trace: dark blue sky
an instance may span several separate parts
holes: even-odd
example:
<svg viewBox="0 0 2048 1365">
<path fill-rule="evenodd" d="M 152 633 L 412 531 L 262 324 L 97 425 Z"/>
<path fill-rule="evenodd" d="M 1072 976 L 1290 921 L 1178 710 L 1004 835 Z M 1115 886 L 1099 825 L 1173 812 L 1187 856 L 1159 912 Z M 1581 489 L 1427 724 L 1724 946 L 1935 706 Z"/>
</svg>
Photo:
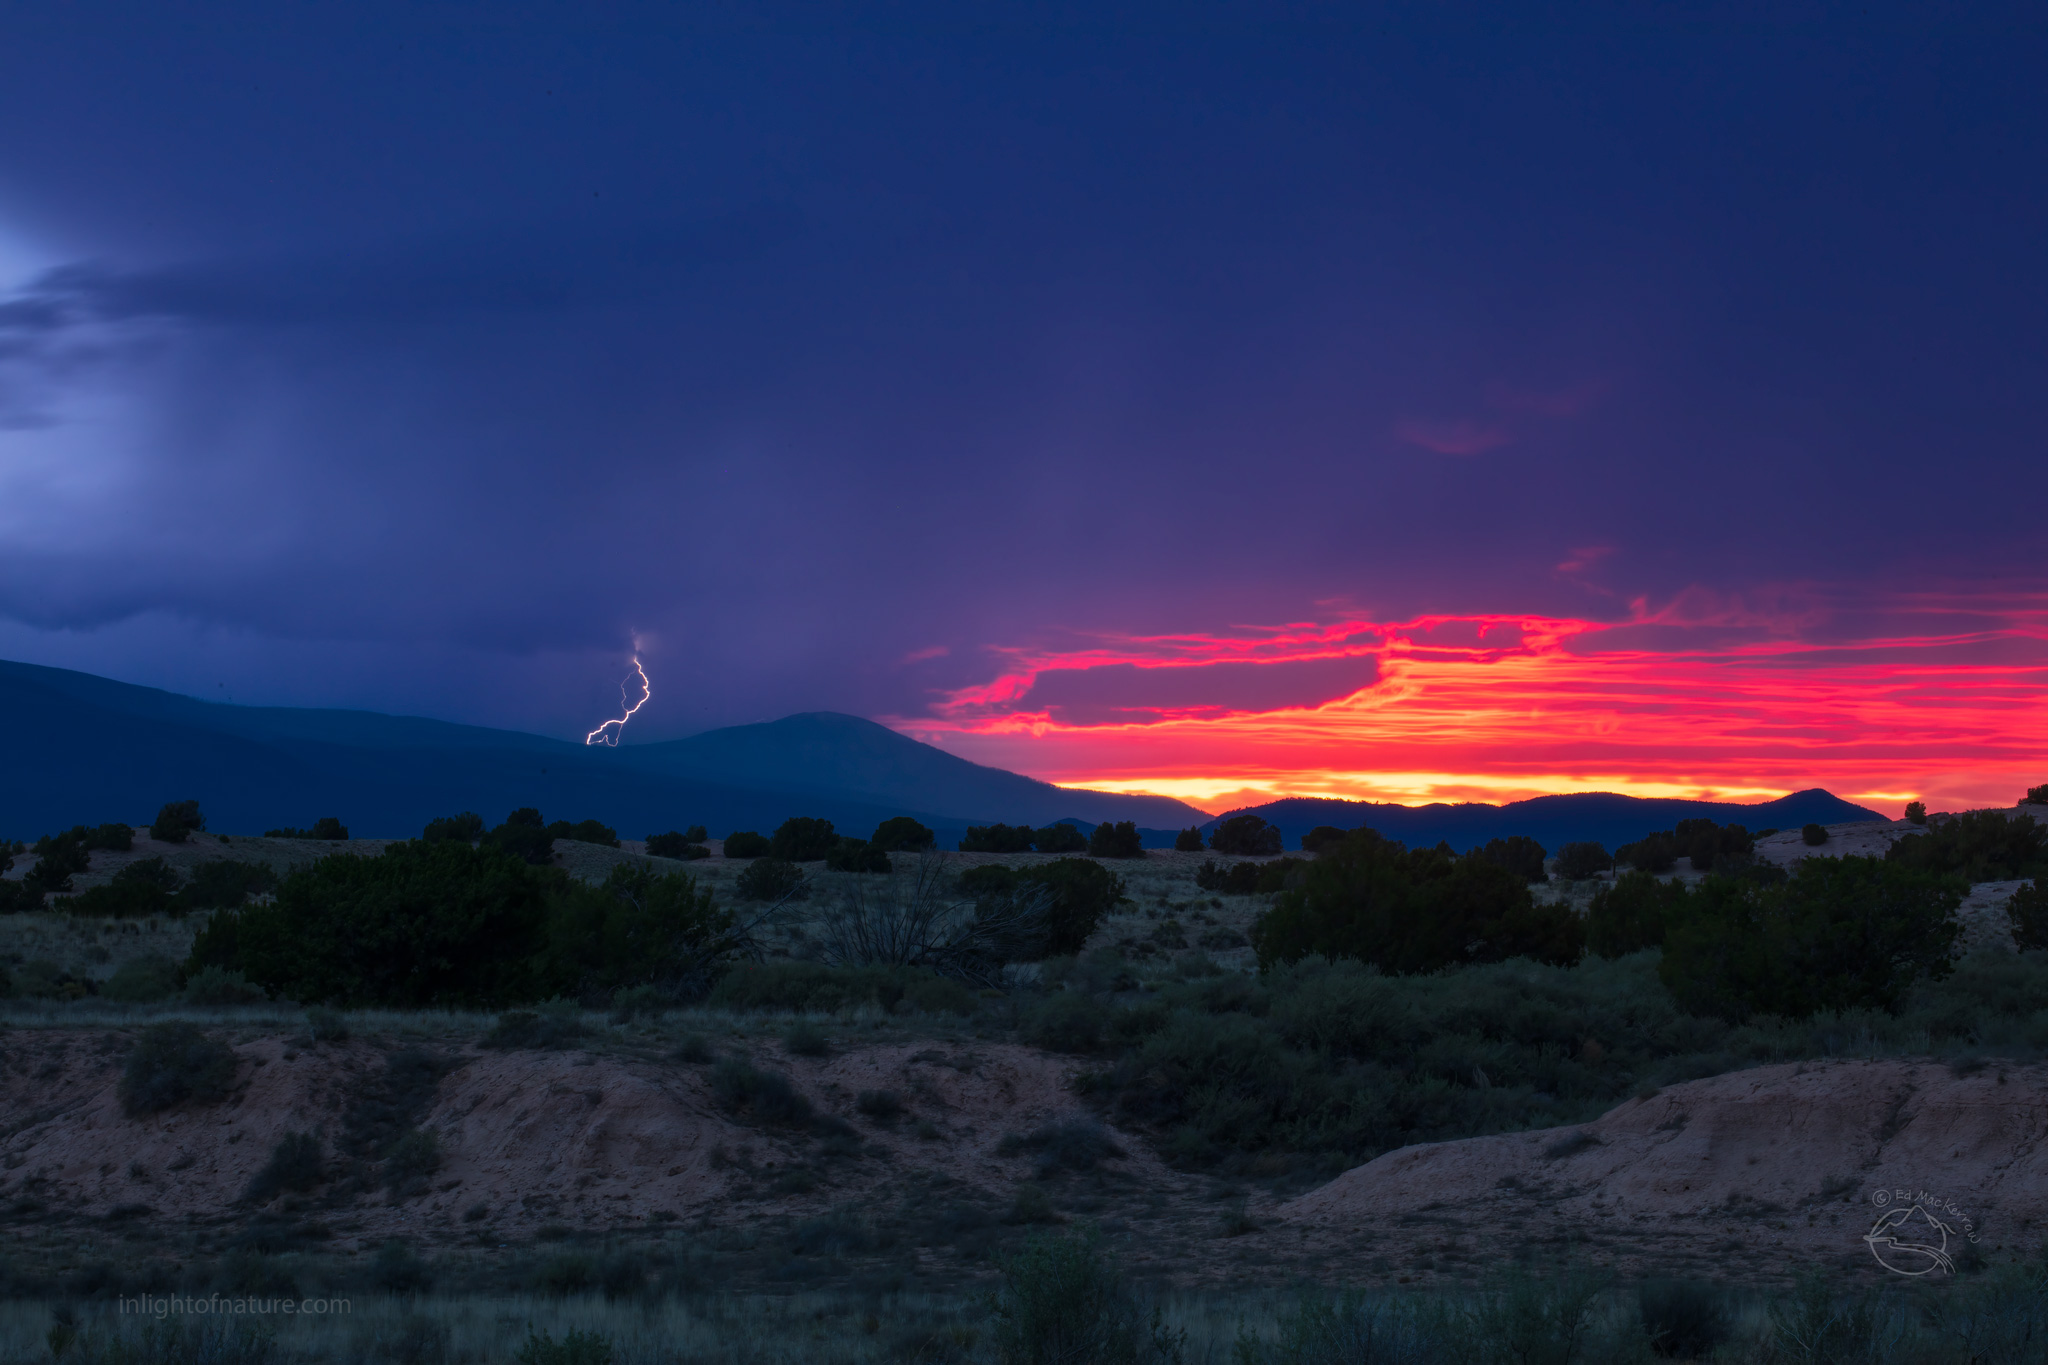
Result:
<svg viewBox="0 0 2048 1365">
<path fill-rule="evenodd" d="M 905 717 L 1000 672 L 998 651 L 1366 615 L 1538 613 L 1608 620 L 1693 590 L 1727 603 L 1815 591 L 1883 613 L 1907 594 L 2038 590 L 2048 475 L 2048 42 L 1988 8 L 1865 9 L 1839 21 L 1739 21 L 1722 8 L 1617 7 L 1661 24 L 1424 7 L 1280 11 L 1072 9 L 1070 22 L 929 9 L 7 4 L 0 16 L 0 653 L 235 700 L 358 705 L 578 735 L 604 717 L 636 632 L 656 690 L 636 733 L 654 738 L 816 707 Z"/>
</svg>

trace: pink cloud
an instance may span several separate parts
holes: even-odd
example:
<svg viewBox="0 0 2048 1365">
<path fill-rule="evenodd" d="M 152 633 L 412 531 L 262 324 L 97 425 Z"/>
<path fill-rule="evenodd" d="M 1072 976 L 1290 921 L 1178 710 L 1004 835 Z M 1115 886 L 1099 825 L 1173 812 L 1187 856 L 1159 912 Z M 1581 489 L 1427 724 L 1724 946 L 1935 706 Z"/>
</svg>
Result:
<svg viewBox="0 0 2048 1365">
<path fill-rule="evenodd" d="M 1454 455 L 1474 455 L 1501 446 L 1512 440 L 1512 434 L 1500 425 L 1464 419 L 1442 421 L 1409 417 L 1396 425 L 1395 433 L 1399 439 L 1439 454 Z"/>
</svg>

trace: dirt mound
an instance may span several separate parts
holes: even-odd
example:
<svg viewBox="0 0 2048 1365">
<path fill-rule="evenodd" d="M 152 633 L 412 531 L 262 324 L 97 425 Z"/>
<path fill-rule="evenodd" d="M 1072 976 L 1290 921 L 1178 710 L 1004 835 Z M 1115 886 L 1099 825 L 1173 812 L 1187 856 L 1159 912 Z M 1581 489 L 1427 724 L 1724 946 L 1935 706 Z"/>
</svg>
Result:
<svg viewBox="0 0 2048 1365">
<path fill-rule="evenodd" d="M 2037 1244 L 2048 1213 L 2048 1067 L 1993 1065 L 1966 1076 L 1932 1063 L 1841 1061 L 1770 1066 L 1679 1085 L 1623 1105 L 1584 1126 L 1417 1146 L 1389 1153 L 1279 1208 L 1305 1245 L 1355 1246 L 1394 1267 L 1426 1274 L 1499 1255 L 1503 1244 L 1525 1251 L 1579 1245 L 1598 1259 L 1670 1272 L 1770 1277 L 1818 1260 L 1884 1275 L 1863 1239 L 1881 1209 L 1901 1200 L 1953 1208 L 1946 1221 L 1970 1220 L 1981 1254 L 2013 1253 Z"/>
<path fill-rule="evenodd" d="M 397 1232 L 456 1231 L 460 1215 L 481 1203 L 498 1234 L 518 1238 L 552 1222 L 574 1227 L 614 1226 L 671 1218 L 724 1220 L 824 1208 L 881 1185 L 936 1178 L 1004 1199 L 1032 1169 L 1029 1148 L 1000 1150 L 1004 1138 L 1083 1118 L 1068 1088 L 1072 1064 L 1006 1044 L 947 1050 L 910 1044 L 868 1047 L 813 1061 L 756 1049 L 754 1063 L 784 1073 L 824 1121 L 795 1126 L 751 1122 L 714 1096 L 708 1066 L 622 1058 L 585 1052 L 459 1052 L 440 1059 L 447 1069 L 410 1121 L 435 1135 L 441 1159 L 423 1195 L 375 1194 L 353 1208 L 351 1232 L 365 1242 Z M 188 1105 L 137 1120 L 124 1116 L 115 1090 L 130 1039 L 122 1033 L 16 1033 L 9 1034 L 0 1081 L 0 1222 L 55 1210 L 70 1215 L 232 1217 L 250 1212 L 236 1202 L 285 1132 L 312 1132 L 334 1153 L 385 1080 L 390 1049 L 361 1042 L 315 1047 L 276 1037 L 241 1044 L 236 1092 L 220 1105 Z M 1140 1143 L 1108 1131 L 1116 1171 L 1142 1183 L 1172 1178 Z M 888 1089 L 900 1099 L 902 1114 L 877 1118 L 859 1112 L 859 1094 Z"/>
</svg>

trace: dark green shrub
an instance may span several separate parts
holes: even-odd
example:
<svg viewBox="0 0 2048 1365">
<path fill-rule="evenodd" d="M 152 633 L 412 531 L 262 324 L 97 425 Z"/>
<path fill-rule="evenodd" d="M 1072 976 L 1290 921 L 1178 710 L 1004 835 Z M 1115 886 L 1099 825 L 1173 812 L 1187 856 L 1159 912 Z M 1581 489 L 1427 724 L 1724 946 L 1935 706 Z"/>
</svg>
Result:
<svg viewBox="0 0 2048 1365">
<path fill-rule="evenodd" d="M 1517 835 L 1491 839 L 1482 847 L 1467 853 L 1467 857 L 1478 857 L 1509 870 L 1533 885 L 1549 881 L 1546 869 L 1547 850 L 1536 840 L 1527 836 Z"/>
<path fill-rule="evenodd" d="M 1232 817 L 1219 823 L 1210 836 L 1209 845 L 1214 852 L 1228 855 L 1265 857 L 1280 854 L 1283 849 L 1283 839 L 1279 829 L 1257 816 L 1246 814 Z"/>
<path fill-rule="evenodd" d="M 1220 866 L 1208 859 L 1197 869 L 1195 879 L 1201 889 L 1233 895 L 1270 894 L 1286 889 L 1294 873 L 1308 864 L 1302 860 L 1284 857 L 1268 862 L 1246 862 Z"/>
<path fill-rule="evenodd" d="M 415 1128 L 403 1134 L 387 1151 L 383 1175 L 387 1189 L 403 1197 L 424 1193 L 426 1179 L 440 1169 L 442 1161 L 436 1134 L 431 1129 Z"/>
<path fill-rule="evenodd" d="M 274 995 L 310 1003 L 453 1007 L 483 1007 L 540 997 L 549 975 L 543 955 L 551 907 L 568 882 L 559 872 L 535 871 L 489 842 L 476 847 L 453 842 L 393 844 L 378 858 L 339 854 L 294 871 L 281 882 L 274 900 L 216 912 L 194 942 L 189 972 L 211 965 L 236 970 Z"/>
<path fill-rule="evenodd" d="M 659 1013 L 674 1003 L 659 988 L 649 985 L 624 987 L 613 993 L 611 999 L 611 1020 L 615 1023 L 627 1023 L 638 1018 Z"/>
<path fill-rule="evenodd" d="M 311 1134 L 287 1132 L 274 1147 L 268 1162 L 249 1182 L 241 1196 L 242 1202 L 256 1204 L 266 1203 L 285 1191 L 304 1192 L 318 1186 L 324 1173 L 324 1158 L 320 1141 Z"/>
<path fill-rule="evenodd" d="M 136 861 L 119 870 L 111 880 L 115 884 L 140 883 L 158 888 L 168 892 L 177 890 L 181 883 L 180 874 L 168 865 L 161 856 Z"/>
<path fill-rule="evenodd" d="M 1583 950 L 1583 925 L 1567 906 L 1536 906 L 1522 877 L 1484 859 L 1456 858 L 1443 848 L 1413 850 L 1367 829 L 1355 832 L 1300 869 L 1301 884 L 1280 893 L 1275 905 L 1256 920 L 1251 936 L 1262 968 L 1312 955 L 1356 958 L 1395 973 L 1432 972 L 1453 964 L 1523 957 L 1561 964 L 1576 963 Z"/>
<path fill-rule="evenodd" d="M 1830 837 L 1825 826 L 1815 823 L 1809 823 L 1802 827 L 1802 840 L 1808 846 L 1816 847 L 1826 844 Z"/>
<path fill-rule="evenodd" d="M 1640 871 L 1658 873 L 1669 872 L 1682 856 L 1696 871 L 1708 871 L 1721 864 L 1745 857 L 1752 852 L 1755 837 L 1740 825 L 1721 826 L 1711 819 L 1697 818 L 1678 822 L 1673 830 L 1656 833 L 1617 849 L 1613 857 L 1616 864 L 1628 864 Z"/>
<path fill-rule="evenodd" d="M 551 882 L 551 909 L 547 932 L 547 971 L 549 988 L 568 993 L 608 995 L 628 987 L 650 986 L 672 1001 L 695 1001 L 708 991 L 719 963 L 736 948 L 733 915 L 719 908 L 712 893 L 686 872 L 659 874 L 646 863 L 616 865 L 599 887 L 558 878 Z"/>
<path fill-rule="evenodd" d="M 671 831 L 666 833 L 648 835 L 646 841 L 646 852 L 651 856 L 686 861 L 710 857 L 709 849 L 699 842 L 691 840 L 686 832 Z"/>
<path fill-rule="evenodd" d="M 2024 879 L 2048 875 L 2048 828 L 2033 819 L 1990 810 L 1930 816 L 1925 833 L 1912 833 L 1894 842 L 1886 852 L 1887 861 L 1931 872 L 1959 874 L 1972 882 Z"/>
<path fill-rule="evenodd" d="M 1730 1335 L 1731 1323 L 1723 1292 L 1716 1287 L 1693 1281 L 1656 1281 L 1639 1286 L 1637 1296 L 1640 1318 L 1652 1351 L 1660 1357 L 1691 1361 L 1708 1359 Z"/>
<path fill-rule="evenodd" d="M 840 842 L 830 820 L 807 817 L 791 817 L 779 826 L 770 840 L 770 856 L 790 862 L 818 861 L 827 858 Z"/>
<path fill-rule="evenodd" d="M 832 1013 L 869 1004 L 889 1011 L 916 1009 L 931 1013 L 971 1014 L 977 1005 L 974 995 L 960 984 L 923 969 L 899 966 L 847 967 L 795 960 L 758 963 L 736 963 L 720 980 L 707 1001 L 712 1007 L 733 1010 Z"/>
<path fill-rule="evenodd" d="M 1093 1053 L 1102 1047 L 1110 1018 L 1109 1009 L 1087 996 L 1072 992 L 1058 992 L 1034 1003 L 1024 1013 L 1020 1032 L 1026 1042 L 1048 1050 L 1076 1054 Z"/>
<path fill-rule="evenodd" d="M 88 994 L 87 983 L 48 959 L 35 959 L 20 964 L 13 977 L 11 991 L 25 998 L 40 999 L 76 999 Z"/>
<path fill-rule="evenodd" d="M 735 882 L 735 894 L 743 900 L 769 902 L 786 899 L 803 900 L 809 897 L 809 885 L 806 876 L 796 863 L 770 855 L 755 859 Z"/>
<path fill-rule="evenodd" d="M 1084 853 L 1088 848 L 1088 839 L 1074 824 L 1059 822 L 1038 829 L 1034 836 L 1034 846 L 1039 853 L 1049 854 Z"/>
<path fill-rule="evenodd" d="M 1917 826 L 1926 826 L 1928 819 L 1928 813 L 1924 802 L 1918 801 L 1908 802 L 1905 810 L 1904 817 L 1908 822 Z"/>
<path fill-rule="evenodd" d="M 1621 845 L 1613 856 L 1616 865 L 1626 864 L 1641 873 L 1659 875 L 1672 871 L 1676 866 L 1679 856 L 1679 847 L 1673 834 L 1652 834 L 1632 843 Z"/>
<path fill-rule="evenodd" d="M 265 993 L 260 986 L 250 983 L 241 972 L 228 970 L 218 966 L 209 966 L 188 975 L 182 994 L 185 1004 L 206 1007 L 226 1007 L 257 1004 L 265 1000 Z"/>
<path fill-rule="evenodd" d="M 233 908 L 243 905 L 251 896 L 267 894 L 278 887 L 279 879 L 274 871 L 265 864 L 218 858 L 202 863 L 192 872 L 190 880 L 175 898 L 173 909 L 177 914 L 192 910 Z"/>
<path fill-rule="evenodd" d="M 788 1077 L 779 1072 L 759 1070 L 740 1057 L 725 1057 L 715 1065 L 710 1075 L 710 1086 L 715 1096 L 733 1111 L 749 1110 L 760 1122 L 784 1126 L 800 1126 L 809 1121 L 812 1113 L 811 1102 L 791 1086 Z"/>
<path fill-rule="evenodd" d="M 184 843 L 190 834 L 205 831 L 205 821 L 197 800 L 167 802 L 161 809 L 151 827 L 151 837 L 159 841 Z"/>
<path fill-rule="evenodd" d="M 337 817 L 320 817 L 312 828 L 281 827 L 266 830 L 263 837 L 289 839 L 343 841 L 349 838 L 347 827 L 341 824 Z"/>
<path fill-rule="evenodd" d="M 989 826 L 969 827 L 958 845 L 959 851 L 1006 854 L 1029 852 L 1033 849 L 1037 831 L 1027 825 L 994 824 Z"/>
<path fill-rule="evenodd" d="M 546 826 L 550 838 L 603 845 L 616 848 L 620 843 L 615 829 L 593 819 L 587 819 L 579 822 L 555 821 Z"/>
<path fill-rule="evenodd" d="M 66 865 L 61 875 L 87 871 L 89 864 L 89 854 L 94 851 L 131 851 L 133 846 L 133 830 L 125 824 L 112 823 L 95 827 L 79 825 L 59 834 L 42 836 L 28 850 L 45 859 L 56 853 L 58 861 Z M 11 852 L 0 864 L 0 871 L 12 865 Z"/>
<path fill-rule="evenodd" d="M 1804 859 L 1788 882 L 1771 887 L 1712 875 L 1689 897 L 1677 922 L 1667 924 L 1660 977 L 1685 1009 L 1736 1020 L 1760 1013 L 1800 1019 L 1821 1011 L 1860 1009 L 1895 1010 L 1916 979 L 1940 979 L 1950 972 L 1960 928 L 1956 915 L 1968 885 L 1961 880 L 1873 858 Z"/>
<path fill-rule="evenodd" d="M 125 960 L 101 987 L 101 995 L 106 999 L 126 1003 L 152 1003 L 168 999 L 178 992 L 180 985 L 177 965 L 166 956 L 147 954 Z"/>
<path fill-rule="evenodd" d="M 1240 865 L 1258 867 L 1258 879 L 1254 887 L 1255 894 L 1275 894 L 1294 884 L 1298 873 L 1309 865 L 1307 861 L 1288 857 L 1282 857 L 1262 863 Z"/>
<path fill-rule="evenodd" d="M 182 906 L 174 906 L 174 898 L 159 886 L 143 881 L 123 881 L 117 880 L 75 895 L 59 897 L 54 908 L 73 915 L 136 918 L 182 912 Z"/>
<path fill-rule="evenodd" d="M 1611 869 L 1613 865 L 1613 859 L 1601 843 L 1589 841 L 1566 843 L 1558 854 L 1559 875 L 1570 880 L 1582 880 L 1596 876 Z"/>
<path fill-rule="evenodd" d="M 1349 831 L 1326 825 L 1315 827 L 1303 836 L 1301 843 L 1302 850 L 1313 855 L 1319 854 L 1323 849 L 1341 843 Z"/>
<path fill-rule="evenodd" d="M 884 852 L 919 852 L 936 848 L 936 838 L 934 832 L 912 817 L 900 816 L 882 821 L 869 841 L 870 845 Z"/>
<path fill-rule="evenodd" d="M 2028 788 L 2019 804 L 2048 805 L 2048 784 Z"/>
<path fill-rule="evenodd" d="M 1156 1312 L 1147 1327 L 1133 1298 L 1090 1231 L 1072 1237 L 1044 1234 L 1033 1236 L 1019 1252 L 1001 1262 L 1002 1280 L 993 1302 L 992 1339 L 1000 1365 L 1062 1365 L 1066 1362 L 1086 1362 L 1090 1365 L 1138 1365 L 1142 1362 L 1167 1362 L 1182 1359 L 1182 1334 L 1167 1333 Z"/>
<path fill-rule="evenodd" d="M 39 839 L 34 847 L 38 857 L 24 881 L 46 892 L 68 892 L 71 888 L 71 878 L 90 869 L 90 854 L 80 833 L 83 827 L 78 830 Z"/>
<path fill-rule="evenodd" d="M 473 844 L 485 836 L 485 824 L 483 818 L 475 812 L 465 811 L 454 816 L 437 818 L 429 821 L 423 830 L 422 839 L 427 842 L 454 841 Z"/>
<path fill-rule="evenodd" d="M 432 1269 L 407 1242 L 393 1237 L 380 1246 L 372 1262 L 370 1273 L 371 1282 L 375 1287 L 388 1293 L 403 1295 L 418 1294 L 431 1287 L 433 1279 Z"/>
<path fill-rule="evenodd" d="M 346 1016 L 335 1010 L 317 1006 L 307 1010 L 308 1035 L 315 1043 L 333 1043 L 346 1041 L 351 1034 Z"/>
<path fill-rule="evenodd" d="M 1199 889 L 1223 894 L 1242 895 L 1254 894 L 1256 888 L 1259 865 L 1255 863 L 1219 864 L 1213 859 L 1207 859 L 1196 869 L 1195 880 Z"/>
<path fill-rule="evenodd" d="M 705 826 L 701 824 L 695 824 L 682 831 L 682 837 L 686 842 L 699 844 L 704 843 L 708 840 L 708 832 Z"/>
<path fill-rule="evenodd" d="M 888 854 L 863 840 L 843 838 L 825 858 L 829 870 L 857 874 L 886 874 L 893 870 Z"/>
<path fill-rule="evenodd" d="M 614 1354 L 610 1338 L 599 1332 L 571 1328 L 559 1342 L 550 1333 L 529 1330 L 529 1337 L 514 1357 L 518 1365 L 612 1365 Z"/>
<path fill-rule="evenodd" d="M 0 914 L 24 913 L 42 909 L 47 892 L 38 882 L 23 880 L 0 880 Z"/>
<path fill-rule="evenodd" d="M 1177 852 L 1202 852 L 1207 844 L 1199 826 L 1181 830 L 1176 836 L 1174 847 Z"/>
<path fill-rule="evenodd" d="M 752 831 L 736 831 L 726 837 L 722 844 L 722 857 L 738 859 L 753 859 L 769 855 L 771 842 L 764 836 Z"/>
<path fill-rule="evenodd" d="M 496 849 L 519 859 L 530 866 L 549 867 L 554 863 L 554 836 L 535 807 L 511 811 L 505 822 L 489 831 L 481 841 L 481 845 Z"/>
<path fill-rule="evenodd" d="M 207 1105 L 225 1099 L 232 1087 L 236 1070 L 236 1058 L 228 1046 L 187 1022 L 164 1022 L 142 1029 L 127 1059 L 117 1091 L 125 1112 L 132 1118 L 159 1112 L 189 1100 Z"/>
<path fill-rule="evenodd" d="M 2048 948 L 2048 886 L 2043 885 L 2043 878 L 2018 887 L 2007 900 L 2006 909 L 2011 936 L 2017 949 L 2021 951 Z"/>
<path fill-rule="evenodd" d="M 1099 823 L 1089 835 L 1088 852 L 1091 857 L 1128 859 L 1144 857 L 1141 837 L 1133 821 Z"/>
<path fill-rule="evenodd" d="M 1619 876 L 1611 886 L 1601 888 L 1593 898 L 1585 920 L 1587 948 L 1601 957 L 1615 958 L 1663 944 L 1666 926 L 1688 901 L 1684 885 L 1664 881 L 1644 871 L 1632 871 Z"/>
<path fill-rule="evenodd" d="M 1040 887 L 1051 891 L 1053 899 L 1047 911 L 1045 936 L 1040 943 L 1026 946 L 1018 960 L 1029 961 L 1078 953 L 1109 913 L 1127 897 L 1123 880 L 1099 864 L 1084 858 L 1062 858 L 1053 862 L 1019 869 L 990 864 L 968 870 L 960 878 L 960 892 L 975 899 L 979 914 L 987 915 Z"/>
</svg>

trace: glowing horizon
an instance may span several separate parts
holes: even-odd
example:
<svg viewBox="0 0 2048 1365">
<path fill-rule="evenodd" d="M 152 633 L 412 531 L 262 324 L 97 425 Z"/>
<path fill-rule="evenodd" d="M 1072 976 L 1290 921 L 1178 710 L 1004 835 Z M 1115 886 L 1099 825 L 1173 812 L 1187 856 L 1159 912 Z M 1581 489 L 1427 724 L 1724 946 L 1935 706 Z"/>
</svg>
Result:
<svg viewBox="0 0 2048 1365">
<path fill-rule="evenodd" d="M 1002 649 L 998 677 L 941 697 L 933 716 L 890 720 L 899 729 L 958 754 L 1068 786 L 1172 796 L 1211 812 L 1295 795 L 1394 802 L 1507 801 L 1548 794 L 1599 791 L 1755 803 L 1816 786 L 1892 814 L 1916 798 L 1939 810 L 2011 803 L 2048 768 L 2048 598 L 2030 592 L 1991 597 L 1927 592 L 1874 602 L 1785 592 L 1763 607 L 1692 594 L 1656 611 L 1639 600 L 1620 621 L 1521 615 L 1430 616 L 1389 622 L 1354 616 L 1208 636 L 1093 638 L 1070 648 Z"/>
</svg>

